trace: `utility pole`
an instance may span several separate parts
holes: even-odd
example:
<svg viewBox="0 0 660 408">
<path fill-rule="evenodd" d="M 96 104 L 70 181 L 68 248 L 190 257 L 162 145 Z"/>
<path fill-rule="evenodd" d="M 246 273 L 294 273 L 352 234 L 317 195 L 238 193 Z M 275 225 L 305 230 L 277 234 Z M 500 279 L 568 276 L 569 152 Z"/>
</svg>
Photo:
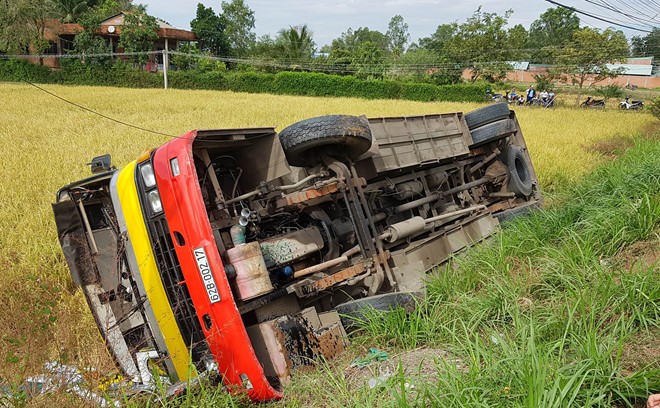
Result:
<svg viewBox="0 0 660 408">
<path fill-rule="evenodd" d="M 168 50 L 168 40 L 169 39 L 165 38 L 165 46 L 163 52 L 163 63 L 164 85 L 164 89 L 168 89 L 168 75 L 167 77 L 169 61 Z"/>
</svg>

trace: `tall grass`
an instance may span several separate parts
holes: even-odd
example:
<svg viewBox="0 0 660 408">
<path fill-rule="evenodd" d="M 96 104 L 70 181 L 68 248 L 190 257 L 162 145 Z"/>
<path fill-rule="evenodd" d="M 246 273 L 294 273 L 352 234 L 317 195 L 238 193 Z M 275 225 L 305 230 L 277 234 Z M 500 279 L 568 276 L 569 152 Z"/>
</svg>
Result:
<svg viewBox="0 0 660 408">
<path fill-rule="evenodd" d="M 469 371 L 439 370 L 437 383 L 428 383 L 419 404 L 438 406 L 601 407 L 617 405 L 631 406 L 650 392 L 660 390 L 660 359 L 638 362 L 639 369 L 633 373 L 623 370 L 622 354 L 631 339 L 643 333 L 660 336 L 660 267 L 659 263 L 622 263 L 617 255 L 638 240 L 648 240 L 660 248 L 660 140 L 638 140 L 634 148 L 622 157 L 602 167 L 560 197 L 563 203 L 512 223 L 487 245 L 472 249 L 439 272 L 428 284 L 427 300 L 411 315 L 396 311 L 373 317 L 362 325 L 366 340 L 379 339 L 395 347 L 414 348 L 423 344 L 445 347 L 468 363 Z"/>
</svg>

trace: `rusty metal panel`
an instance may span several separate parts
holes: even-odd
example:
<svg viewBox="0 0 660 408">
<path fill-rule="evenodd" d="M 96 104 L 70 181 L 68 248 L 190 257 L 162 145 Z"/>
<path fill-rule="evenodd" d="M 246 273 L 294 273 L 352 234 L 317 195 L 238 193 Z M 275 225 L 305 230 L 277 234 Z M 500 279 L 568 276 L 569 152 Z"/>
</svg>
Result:
<svg viewBox="0 0 660 408">
<path fill-rule="evenodd" d="M 377 146 L 376 153 L 369 158 L 378 172 L 382 172 L 452 158 L 469 154 L 469 145 L 471 141 L 462 113 L 441 114 L 403 117 L 370 118 L 369 122 L 374 142 Z"/>
<path fill-rule="evenodd" d="M 328 326 L 315 329 L 309 320 L 313 315 L 319 326 L 321 324 L 314 308 L 307 308 L 302 315 L 292 316 L 283 316 L 279 318 L 248 327 L 247 331 L 256 354 L 264 369 L 266 376 L 271 377 L 277 377 L 281 383 L 288 383 L 290 379 L 292 370 L 298 367 L 309 365 L 322 358 L 329 360 L 342 353 L 345 346 L 343 338 L 343 328 L 340 323 L 335 322 Z"/>
<path fill-rule="evenodd" d="M 292 287 L 298 297 L 307 297 L 315 295 L 319 292 L 356 276 L 366 271 L 366 267 L 365 263 L 361 262 L 328 276 L 323 276 L 323 274 L 316 274 L 293 285 Z"/>
<path fill-rule="evenodd" d="M 288 206 L 298 204 L 317 198 L 323 197 L 334 193 L 338 191 L 338 183 L 334 183 L 329 185 L 318 188 L 313 188 L 298 192 L 295 192 L 287 195 L 282 198 L 277 200 L 277 206 L 280 207 Z"/>
</svg>

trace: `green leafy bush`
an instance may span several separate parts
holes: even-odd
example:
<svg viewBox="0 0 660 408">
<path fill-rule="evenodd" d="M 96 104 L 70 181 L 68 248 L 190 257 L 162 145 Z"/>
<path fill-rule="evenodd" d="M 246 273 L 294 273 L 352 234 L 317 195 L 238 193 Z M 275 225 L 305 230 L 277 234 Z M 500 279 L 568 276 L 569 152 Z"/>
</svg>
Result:
<svg viewBox="0 0 660 408">
<path fill-rule="evenodd" d="M 243 72 L 245 73 L 231 74 L 226 76 L 227 91 L 228 90 L 239 92 L 258 93 L 269 93 L 273 92 L 275 75 L 255 72 Z"/>
<path fill-rule="evenodd" d="M 340 76 L 318 73 L 296 72 L 281 72 L 275 75 L 275 92 L 282 94 L 320 96 L 357 97 L 369 99 L 402 99 L 422 101 L 481 101 L 486 89 L 486 85 L 477 84 L 437 85 L 422 83 L 411 83 L 388 80 L 363 80 L 350 76 Z"/>
<path fill-rule="evenodd" d="M 174 71 L 168 73 L 168 84 L 170 88 L 185 89 L 199 89 L 222 90 L 227 90 L 227 83 L 224 73 L 217 71 L 204 72 L 188 71 Z"/>
<path fill-rule="evenodd" d="M 543 90 L 550 91 L 554 89 L 553 77 L 549 75 L 545 75 L 537 74 L 533 76 L 533 77 L 536 83 L 535 86 L 537 90 Z"/>
<path fill-rule="evenodd" d="M 650 101 L 649 105 L 649 109 L 652 114 L 657 118 L 660 119 L 660 97 L 658 97 Z"/>
<path fill-rule="evenodd" d="M 612 84 L 612 85 L 603 86 L 599 87 L 596 91 L 597 94 L 602 96 L 607 99 L 614 98 L 620 98 L 624 96 L 624 92 L 623 87 L 616 85 Z"/>
<path fill-rule="evenodd" d="M 24 60 L 0 60 L 0 81 L 19 82 L 23 81 L 38 82 L 42 83 L 47 82 L 51 82 L 50 79 L 52 76 L 51 70 L 47 67 L 34 64 Z"/>
<path fill-rule="evenodd" d="M 246 71 L 226 72 L 222 63 L 203 69 L 172 71 L 168 72 L 168 83 L 171 88 L 193 89 L 229 90 L 239 92 L 318 96 L 353 97 L 369 99 L 401 99 L 421 101 L 465 101 L 478 102 L 482 101 L 487 88 L 487 84 L 471 84 L 439 85 L 388 80 L 365 80 L 350 76 L 342 76 L 305 72 L 280 72 L 276 74 Z M 163 86 L 163 76 L 135 68 L 132 64 L 120 60 L 109 66 L 91 61 L 84 63 L 79 60 L 62 59 L 61 70 L 56 71 L 24 61 L 0 61 L 0 81 L 27 81 L 43 83 L 58 83 L 78 85 L 95 85 L 144 88 L 157 88 Z"/>
</svg>

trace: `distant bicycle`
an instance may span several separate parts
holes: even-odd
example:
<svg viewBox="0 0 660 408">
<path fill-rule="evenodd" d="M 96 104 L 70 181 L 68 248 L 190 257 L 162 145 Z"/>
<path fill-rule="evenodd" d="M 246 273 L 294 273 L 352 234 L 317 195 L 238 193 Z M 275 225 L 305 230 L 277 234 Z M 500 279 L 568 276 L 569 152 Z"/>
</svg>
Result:
<svg viewBox="0 0 660 408">
<path fill-rule="evenodd" d="M 553 95 L 546 98 L 534 97 L 528 104 L 531 106 L 537 106 L 546 108 L 553 107 L 555 103 L 555 96 Z"/>
<path fill-rule="evenodd" d="M 535 97 L 529 101 L 528 104 L 528 105 L 533 106 L 541 106 L 543 105 L 543 101 L 538 97 Z"/>
</svg>

